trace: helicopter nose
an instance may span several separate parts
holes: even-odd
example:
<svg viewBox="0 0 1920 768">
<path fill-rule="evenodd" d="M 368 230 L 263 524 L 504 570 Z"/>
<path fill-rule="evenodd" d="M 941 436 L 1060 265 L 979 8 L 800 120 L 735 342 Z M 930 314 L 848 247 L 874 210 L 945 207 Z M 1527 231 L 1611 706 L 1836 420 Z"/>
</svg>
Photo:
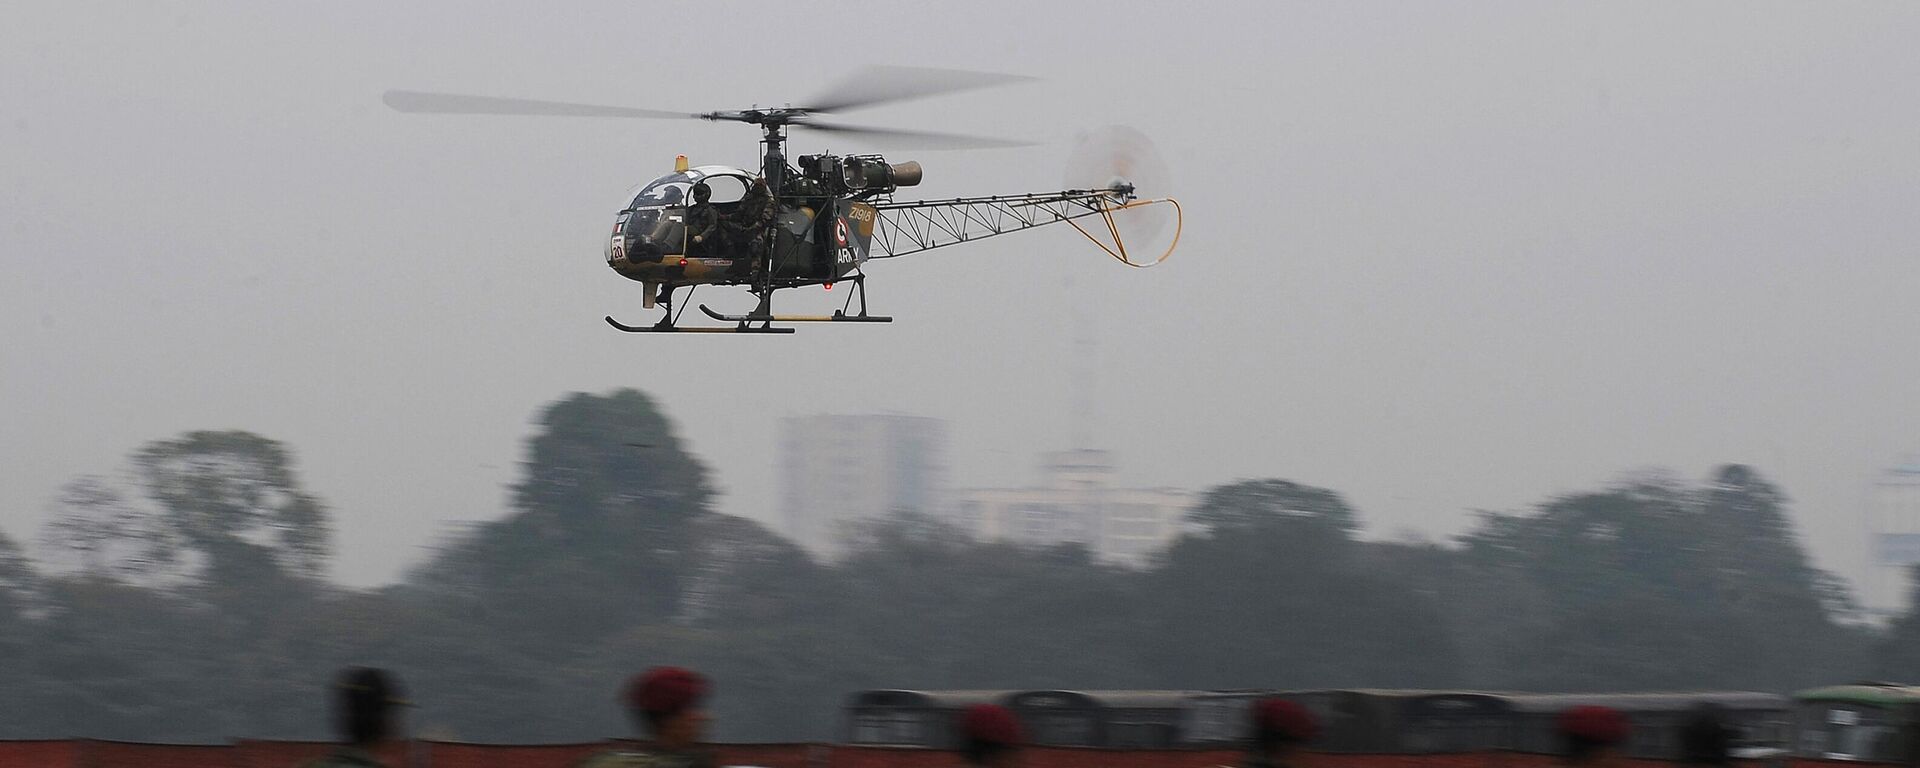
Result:
<svg viewBox="0 0 1920 768">
<path fill-rule="evenodd" d="M 627 262 L 636 265 L 658 263 L 663 260 L 666 249 L 651 236 L 649 224 L 658 216 L 656 211 L 623 212 L 615 223 L 609 248 L 609 261 L 624 256 Z"/>
<path fill-rule="evenodd" d="M 625 248 L 625 253 L 627 260 L 635 264 L 656 263 L 662 261 L 664 254 L 664 249 L 658 244 L 645 237 L 635 236 L 628 236 Z"/>
<path fill-rule="evenodd" d="M 658 263 L 667 252 L 657 242 L 633 232 L 618 235 L 618 250 L 626 255 L 626 260 L 639 265 L 646 263 Z"/>
</svg>

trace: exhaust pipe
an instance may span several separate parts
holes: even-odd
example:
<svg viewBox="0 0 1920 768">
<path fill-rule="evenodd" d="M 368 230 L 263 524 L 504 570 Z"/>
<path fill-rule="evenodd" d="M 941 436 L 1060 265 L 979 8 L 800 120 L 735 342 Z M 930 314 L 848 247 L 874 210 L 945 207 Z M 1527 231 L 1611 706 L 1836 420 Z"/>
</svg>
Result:
<svg viewBox="0 0 1920 768">
<path fill-rule="evenodd" d="M 921 183 L 923 176 L 922 166 L 916 161 L 907 161 L 891 165 L 892 184 L 899 187 L 907 187 L 916 186 Z"/>
</svg>

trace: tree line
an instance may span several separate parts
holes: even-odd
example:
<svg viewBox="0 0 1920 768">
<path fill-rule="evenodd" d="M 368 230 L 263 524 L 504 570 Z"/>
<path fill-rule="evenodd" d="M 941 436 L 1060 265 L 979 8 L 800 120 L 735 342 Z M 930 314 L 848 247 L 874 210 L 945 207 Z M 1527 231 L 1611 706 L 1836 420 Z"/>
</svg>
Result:
<svg viewBox="0 0 1920 768">
<path fill-rule="evenodd" d="M 1911 612 L 1882 629 L 1865 624 L 1841 580 L 1812 566 L 1793 529 L 1785 495 L 1750 466 L 1722 466 L 1701 482 L 1644 473 L 1593 490 L 1549 498 L 1528 511 L 1486 515 L 1452 542 L 1363 541 L 1359 514 L 1335 491 L 1281 479 L 1244 480 L 1207 490 L 1191 516 L 1192 529 L 1143 570 L 1104 565 L 1079 545 L 1035 548 L 972 540 L 920 510 L 860 528 L 844 559 L 824 564 L 750 520 L 715 513 L 709 473 L 646 394 L 622 390 L 566 396 L 541 410 L 507 514 L 446 540 L 395 585 L 348 590 L 325 579 L 331 551 L 328 505 L 302 483 L 289 447 L 250 432 L 193 432 L 137 448 L 127 481 L 83 476 L 64 487 L 49 524 L 26 546 L 0 534 L 0 712 L 0 738 L 94 738 L 171 741 L 327 737 L 324 684 L 340 665 L 371 664 L 396 669 L 418 703 L 410 727 L 422 737 L 494 742 L 585 741 L 628 732 L 613 696 L 626 674 L 662 662 L 695 666 L 714 677 L 717 737 L 738 742 L 838 739 L 837 710 L 847 692 L 870 688 L 1469 688 L 1499 690 L 1789 690 L 1863 678 L 1920 679 L 1920 617 Z"/>
</svg>

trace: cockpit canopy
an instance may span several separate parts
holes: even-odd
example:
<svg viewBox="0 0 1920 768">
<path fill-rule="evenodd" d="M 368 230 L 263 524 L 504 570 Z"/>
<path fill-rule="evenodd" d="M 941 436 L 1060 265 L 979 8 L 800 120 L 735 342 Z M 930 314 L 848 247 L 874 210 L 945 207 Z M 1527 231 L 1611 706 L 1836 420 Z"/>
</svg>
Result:
<svg viewBox="0 0 1920 768">
<path fill-rule="evenodd" d="M 627 210 L 680 204 L 690 196 L 690 191 L 693 181 L 687 174 L 675 173 L 657 179 L 629 190 L 623 202 L 622 211 Z"/>
<path fill-rule="evenodd" d="M 717 204 L 737 202 L 745 196 L 747 190 L 757 175 L 740 169 L 724 166 L 700 166 L 681 173 L 669 174 L 629 190 L 623 201 L 621 211 L 627 211 L 668 206 L 685 205 L 691 198 L 691 190 L 694 183 L 705 182 L 712 193 L 711 202 Z"/>
<path fill-rule="evenodd" d="M 722 217 L 730 214 L 744 197 L 757 176 L 745 170 L 724 166 L 703 166 L 663 176 L 627 191 L 605 252 L 609 263 L 623 258 L 629 263 L 659 262 L 663 257 L 687 254 L 686 209 L 692 202 L 694 184 L 705 183 L 711 192 L 710 201 Z"/>
</svg>

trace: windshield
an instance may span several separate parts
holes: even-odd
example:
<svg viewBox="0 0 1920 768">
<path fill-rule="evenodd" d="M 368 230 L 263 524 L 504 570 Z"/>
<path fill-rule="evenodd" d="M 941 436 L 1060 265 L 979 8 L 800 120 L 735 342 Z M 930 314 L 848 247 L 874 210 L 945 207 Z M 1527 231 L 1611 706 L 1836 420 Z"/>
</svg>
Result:
<svg viewBox="0 0 1920 768">
<path fill-rule="evenodd" d="M 628 210 L 646 207 L 653 207 L 678 204 L 687 197 L 693 182 L 689 176 L 677 173 L 659 178 L 641 188 L 637 194 L 633 196 L 627 206 Z"/>
</svg>

